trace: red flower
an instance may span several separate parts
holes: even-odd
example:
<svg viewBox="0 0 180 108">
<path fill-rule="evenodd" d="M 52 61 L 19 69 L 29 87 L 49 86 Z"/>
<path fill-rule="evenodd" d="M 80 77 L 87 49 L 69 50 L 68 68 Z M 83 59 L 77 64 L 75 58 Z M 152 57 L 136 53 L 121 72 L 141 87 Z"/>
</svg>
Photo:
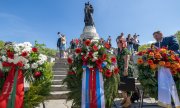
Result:
<svg viewBox="0 0 180 108">
<path fill-rule="evenodd" d="M 23 61 L 21 61 L 17 63 L 17 66 L 22 67 L 25 65 L 21 62 Z"/>
<path fill-rule="evenodd" d="M 87 46 L 90 46 L 91 42 L 88 38 L 85 42 L 86 47 Z"/>
<path fill-rule="evenodd" d="M 111 57 L 111 61 L 112 63 L 116 63 L 116 57 Z"/>
<path fill-rule="evenodd" d="M 109 43 L 106 42 L 104 45 L 105 45 L 105 48 L 110 49 L 110 47 L 111 47 Z"/>
<path fill-rule="evenodd" d="M 75 51 L 77 54 L 81 53 L 82 49 L 81 51 L 81 48 L 76 48 Z"/>
<path fill-rule="evenodd" d="M 88 56 L 89 58 L 93 58 L 93 52 L 89 52 Z"/>
<path fill-rule="evenodd" d="M 75 72 L 74 71 L 70 71 L 69 70 L 68 75 L 75 75 Z"/>
<path fill-rule="evenodd" d="M 21 56 L 25 57 L 29 54 L 27 52 L 22 52 Z"/>
<path fill-rule="evenodd" d="M 147 51 L 149 53 L 154 51 L 150 49 Z"/>
<path fill-rule="evenodd" d="M 102 65 L 102 61 L 103 60 L 99 59 L 95 61 L 97 62 L 96 63 L 98 67 Z"/>
<path fill-rule="evenodd" d="M 68 64 L 72 64 L 73 63 L 73 59 L 69 57 L 68 56 L 67 62 L 68 60 Z"/>
<path fill-rule="evenodd" d="M 171 71 L 172 75 L 178 74 L 174 71 Z"/>
<path fill-rule="evenodd" d="M 88 60 L 87 57 L 85 58 L 86 55 L 84 54 L 82 57 L 83 62 L 84 61 L 87 61 Z"/>
<path fill-rule="evenodd" d="M 105 73 L 105 76 L 109 78 L 110 77 L 112 76 L 112 73 L 108 68 Z"/>
<path fill-rule="evenodd" d="M 9 50 L 8 49 L 7 54 L 8 58 L 14 59 L 14 53 Z"/>
<path fill-rule="evenodd" d="M 38 49 L 34 47 L 33 49 L 32 47 L 32 51 L 36 53 L 37 51 L 38 53 Z"/>
<path fill-rule="evenodd" d="M 39 78 L 42 74 L 42 73 L 38 71 L 34 73 L 34 77 L 37 78 Z"/>
<path fill-rule="evenodd" d="M 8 67 L 12 65 L 11 64 L 7 62 L 2 62 L 2 66 L 4 67 Z"/>
<path fill-rule="evenodd" d="M 94 52 L 95 51 L 99 50 L 98 49 L 98 48 L 95 44 L 93 47 Z"/>
<path fill-rule="evenodd" d="M 114 70 L 114 74 L 118 74 L 119 73 L 119 69 L 116 67 Z"/>
<path fill-rule="evenodd" d="M 104 55 L 103 53 L 102 58 L 103 61 L 107 59 L 107 55 L 105 53 Z"/>
<path fill-rule="evenodd" d="M 177 71 L 178 72 L 180 73 L 180 68 L 178 68 Z"/>
<path fill-rule="evenodd" d="M 143 55 L 143 52 L 140 52 L 136 55 L 141 56 Z"/>
</svg>

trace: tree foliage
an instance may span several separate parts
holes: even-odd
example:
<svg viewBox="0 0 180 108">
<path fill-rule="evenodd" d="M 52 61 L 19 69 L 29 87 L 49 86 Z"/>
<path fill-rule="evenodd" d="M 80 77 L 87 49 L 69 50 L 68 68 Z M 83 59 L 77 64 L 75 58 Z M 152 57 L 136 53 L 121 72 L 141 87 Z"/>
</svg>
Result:
<svg viewBox="0 0 180 108">
<path fill-rule="evenodd" d="M 48 56 L 52 57 L 56 56 L 57 51 L 53 49 L 47 48 L 45 44 L 41 44 L 36 41 L 35 42 L 35 47 L 37 47 L 40 53 L 44 54 Z"/>
</svg>

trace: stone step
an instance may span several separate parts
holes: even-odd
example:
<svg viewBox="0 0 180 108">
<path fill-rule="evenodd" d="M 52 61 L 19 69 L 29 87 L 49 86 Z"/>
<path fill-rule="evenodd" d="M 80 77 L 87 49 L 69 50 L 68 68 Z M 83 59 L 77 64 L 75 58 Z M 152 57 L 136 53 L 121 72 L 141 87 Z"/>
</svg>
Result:
<svg viewBox="0 0 180 108">
<path fill-rule="evenodd" d="M 50 94 L 51 95 L 47 97 L 48 100 L 52 100 L 53 98 L 53 100 L 62 99 L 67 99 L 67 93 L 70 91 L 53 91 L 55 92 L 51 92 Z"/>
<path fill-rule="evenodd" d="M 67 71 L 69 69 L 67 68 L 61 68 L 57 67 L 59 68 L 53 68 L 53 71 Z"/>
<path fill-rule="evenodd" d="M 52 92 L 57 91 L 68 91 L 67 87 L 64 85 L 53 85 L 52 84 L 51 89 Z"/>
<path fill-rule="evenodd" d="M 61 80 L 52 80 L 52 85 L 62 85 L 63 81 Z"/>
<path fill-rule="evenodd" d="M 53 71 L 53 74 L 56 75 L 67 75 L 67 71 Z"/>
<path fill-rule="evenodd" d="M 65 79 L 66 75 L 54 75 L 53 78 L 54 76 L 54 80 L 61 80 Z"/>
<path fill-rule="evenodd" d="M 69 68 L 69 65 L 68 65 L 64 63 L 55 63 L 53 67 L 54 68 L 61 68 L 61 67 L 65 68 Z"/>
</svg>

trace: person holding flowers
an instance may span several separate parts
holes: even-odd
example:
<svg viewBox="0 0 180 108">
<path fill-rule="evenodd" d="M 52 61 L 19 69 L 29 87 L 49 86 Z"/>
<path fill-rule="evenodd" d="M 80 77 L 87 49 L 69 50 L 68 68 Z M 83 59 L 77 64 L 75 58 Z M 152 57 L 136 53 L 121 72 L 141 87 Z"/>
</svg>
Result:
<svg viewBox="0 0 180 108">
<path fill-rule="evenodd" d="M 121 38 L 120 37 L 118 41 L 117 39 L 118 49 L 117 60 L 117 64 L 120 71 L 120 77 L 123 78 L 121 77 L 126 77 L 131 76 L 131 72 L 129 68 L 128 69 L 129 65 L 130 54 L 127 48 L 127 44 L 125 39 L 122 37 Z M 126 108 L 127 107 L 131 106 L 131 98 L 130 100 L 131 96 L 131 93 L 126 91 L 123 91 L 122 93 L 123 97 L 123 101 L 121 102 L 122 106 Z"/>
</svg>

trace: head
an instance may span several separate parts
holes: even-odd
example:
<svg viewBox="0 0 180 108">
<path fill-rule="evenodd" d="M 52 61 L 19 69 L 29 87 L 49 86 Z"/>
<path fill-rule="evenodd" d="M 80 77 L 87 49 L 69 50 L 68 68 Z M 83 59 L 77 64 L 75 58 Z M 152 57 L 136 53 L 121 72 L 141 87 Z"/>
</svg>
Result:
<svg viewBox="0 0 180 108">
<path fill-rule="evenodd" d="M 159 31 L 157 31 L 153 33 L 153 36 L 156 41 L 161 41 L 163 37 L 163 34 Z"/>
<path fill-rule="evenodd" d="M 117 44 L 118 44 L 118 48 L 126 48 L 127 46 L 126 40 L 122 37 L 120 39 L 119 37 Z"/>
<path fill-rule="evenodd" d="M 155 48 L 155 44 L 153 42 L 151 45 L 151 49 L 154 49 Z"/>
<path fill-rule="evenodd" d="M 131 38 L 131 34 L 128 34 L 128 38 Z"/>
<path fill-rule="evenodd" d="M 62 33 L 58 32 L 57 35 L 58 33 L 58 35 Z"/>
<path fill-rule="evenodd" d="M 124 34 L 123 31 L 120 35 L 121 36 L 125 35 Z"/>
</svg>

